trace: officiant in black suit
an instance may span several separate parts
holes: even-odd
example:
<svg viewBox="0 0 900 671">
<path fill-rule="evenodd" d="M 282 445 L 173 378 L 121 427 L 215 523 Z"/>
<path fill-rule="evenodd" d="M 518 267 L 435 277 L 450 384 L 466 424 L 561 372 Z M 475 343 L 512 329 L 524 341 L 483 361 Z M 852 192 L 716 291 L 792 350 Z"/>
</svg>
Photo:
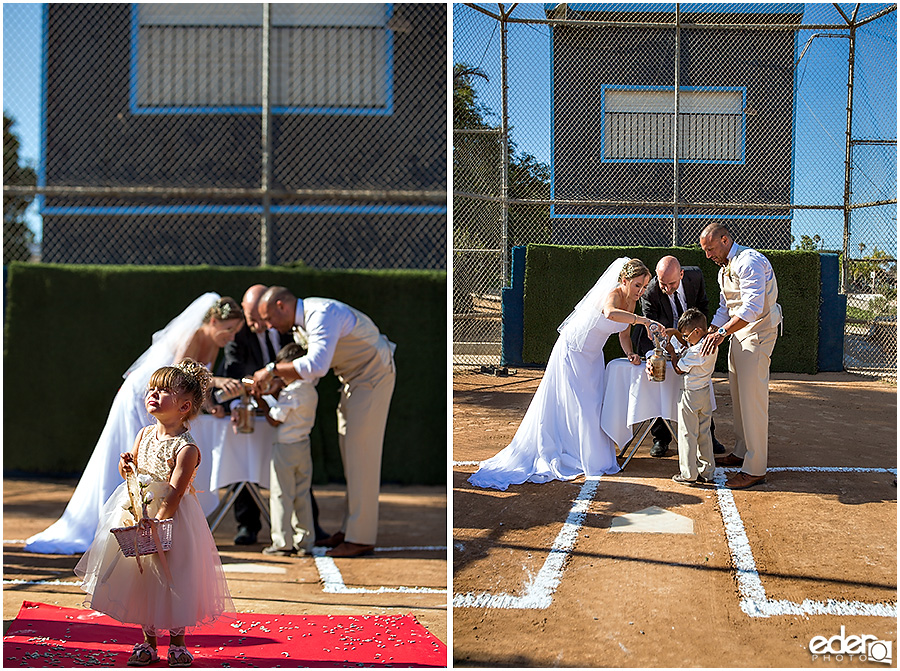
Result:
<svg viewBox="0 0 900 671">
<path fill-rule="evenodd" d="M 673 256 L 664 256 L 657 264 L 654 275 L 640 300 L 643 315 L 668 327 L 677 328 L 678 317 L 688 307 L 696 308 L 706 316 L 709 303 L 706 295 L 704 278 L 701 269 L 695 266 L 682 267 L 679 261 Z M 657 419 L 651 430 L 654 440 L 650 456 L 659 457 L 665 456 L 672 438 L 671 434 L 662 419 Z M 631 335 L 635 352 L 643 356 L 654 347 L 646 329 L 633 327 Z M 715 453 L 724 453 L 725 447 L 715 439 L 714 422 L 710 423 Z"/>
<path fill-rule="evenodd" d="M 235 336 L 234 340 L 226 345 L 220 367 L 220 376 L 238 379 L 252 375 L 255 371 L 274 361 L 277 353 L 284 345 L 294 342 L 291 334 L 281 335 L 274 329 L 267 329 L 259 315 L 259 300 L 268 287 L 257 283 L 246 290 L 241 303 L 245 318 L 245 323 Z M 233 504 L 238 531 L 234 539 L 235 545 L 249 545 L 257 543 L 257 536 L 261 528 L 260 510 L 248 489 L 243 488 Z M 330 536 L 318 526 L 318 509 L 313 497 L 312 502 L 316 540 Z"/>
</svg>

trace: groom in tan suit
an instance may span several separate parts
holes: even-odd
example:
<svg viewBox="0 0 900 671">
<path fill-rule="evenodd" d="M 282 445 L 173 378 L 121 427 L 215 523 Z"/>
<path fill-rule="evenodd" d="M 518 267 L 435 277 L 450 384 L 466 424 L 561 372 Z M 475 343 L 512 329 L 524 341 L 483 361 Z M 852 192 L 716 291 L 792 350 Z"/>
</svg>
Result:
<svg viewBox="0 0 900 671">
<path fill-rule="evenodd" d="M 720 304 L 704 341 L 703 354 L 708 353 L 729 338 L 729 383 L 733 406 L 736 443 L 732 453 L 716 459 L 718 465 L 728 466 L 741 465 L 741 471 L 727 480 L 726 486 L 733 489 L 741 489 L 765 482 L 767 463 L 768 421 L 768 386 L 770 361 L 782 315 L 781 306 L 777 303 L 778 289 L 771 263 L 758 251 L 736 244 L 727 226 L 720 223 L 711 223 L 700 234 L 700 244 L 707 257 L 722 267 L 719 272 Z"/>
<path fill-rule="evenodd" d="M 389 408 L 395 382 L 394 345 L 378 329 L 369 317 L 357 310 L 336 300 L 321 298 L 300 299 L 284 287 L 272 286 L 260 298 L 259 313 L 266 325 L 283 333 L 293 332 L 294 339 L 308 350 L 307 355 L 292 361 L 271 364 L 253 374 L 255 384 L 265 387 L 274 375 L 288 382 L 295 379 L 316 380 L 333 369 L 342 386 L 337 412 L 339 441 L 346 482 L 345 515 L 341 530 L 318 544 L 333 548 L 325 554 L 334 557 L 353 557 L 372 553 L 377 533 L 382 447 Z"/>
</svg>

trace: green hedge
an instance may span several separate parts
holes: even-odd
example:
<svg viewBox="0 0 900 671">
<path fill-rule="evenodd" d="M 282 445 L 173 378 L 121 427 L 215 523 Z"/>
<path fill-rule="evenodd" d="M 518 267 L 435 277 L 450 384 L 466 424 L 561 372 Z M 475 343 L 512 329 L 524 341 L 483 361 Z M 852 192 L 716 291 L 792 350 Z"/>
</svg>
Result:
<svg viewBox="0 0 900 671">
<path fill-rule="evenodd" d="M 328 271 L 283 267 L 249 268 L 11 264 L 8 274 L 6 319 L 4 330 L 4 470 L 43 474 L 77 474 L 83 470 L 100 433 L 125 370 L 150 344 L 151 336 L 200 294 L 210 290 L 239 299 L 247 287 L 255 283 L 287 286 L 299 296 L 323 296 L 341 300 L 371 316 L 382 332 L 396 343 L 397 380 L 387 426 L 382 467 L 382 480 L 395 483 L 442 484 L 446 481 L 447 437 L 446 415 L 447 383 L 446 273 L 442 271 Z M 330 372 L 318 385 L 320 400 L 312 439 L 316 482 L 343 480 L 336 430 L 337 380 Z"/>
<path fill-rule="evenodd" d="M 537 245 L 528 245 L 526 255 L 524 302 L 524 333 L 523 360 L 528 363 L 545 365 L 558 335 L 557 327 L 613 260 L 622 256 L 639 258 L 653 271 L 660 258 L 672 254 L 685 266 L 692 265 L 700 267 L 703 273 L 710 305 L 708 318 L 714 314 L 719 300 L 717 277 L 718 266 L 708 260 L 700 248 L 599 247 Z M 784 329 L 776 344 L 772 359 L 771 372 L 817 373 L 818 321 L 821 284 L 818 252 L 762 250 L 772 264 L 779 287 L 779 300 L 784 312 Z M 604 350 L 605 360 L 624 356 L 618 338 L 610 338 Z M 727 371 L 727 346 L 721 347 L 716 370 Z"/>
</svg>

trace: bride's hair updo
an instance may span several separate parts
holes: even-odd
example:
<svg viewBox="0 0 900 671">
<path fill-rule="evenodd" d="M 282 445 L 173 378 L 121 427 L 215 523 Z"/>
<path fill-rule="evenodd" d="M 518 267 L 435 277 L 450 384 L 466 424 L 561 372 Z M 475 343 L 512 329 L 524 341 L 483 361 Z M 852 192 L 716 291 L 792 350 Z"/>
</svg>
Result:
<svg viewBox="0 0 900 671">
<path fill-rule="evenodd" d="M 639 277 L 646 276 L 650 276 L 651 272 L 641 260 L 636 258 L 632 258 L 624 265 L 619 277 L 620 282 L 624 282 Z"/>
<path fill-rule="evenodd" d="M 244 319 L 243 311 L 239 303 L 230 297 L 225 296 L 218 299 L 209 309 L 206 313 L 203 319 L 204 324 L 209 323 L 213 317 L 221 321 L 235 319 Z"/>
<path fill-rule="evenodd" d="M 154 388 L 165 389 L 172 392 L 188 394 L 192 402 L 191 410 L 184 419 L 191 419 L 198 415 L 206 398 L 212 375 L 202 364 L 192 359 L 188 358 L 175 365 L 163 367 L 157 370 L 152 374 L 148 383 L 148 388 Z"/>
</svg>

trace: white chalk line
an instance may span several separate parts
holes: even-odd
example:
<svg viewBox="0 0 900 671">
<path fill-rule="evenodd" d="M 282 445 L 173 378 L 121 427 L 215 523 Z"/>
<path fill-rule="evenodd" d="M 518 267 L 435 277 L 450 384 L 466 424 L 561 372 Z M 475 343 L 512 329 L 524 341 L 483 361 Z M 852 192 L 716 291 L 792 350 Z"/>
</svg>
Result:
<svg viewBox="0 0 900 671">
<path fill-rule="evenodd" d="M 2 585 L 24 585 L 47 586 L 80 586 L 81 581 L 71 581 L 51 580 L 47 579 L 43 580 L 4 579 L 3 578 Z"/>
<path fill-rule="evenodd" d="M 552 602 L 552 598 L 561 581 L 565 563 L 575 543 L 587 512 L 588 507 L 596 492 L 600 479 L 596 477 L 591 477 L 586 480 L 574 502 L 565 522 L 553 543 L 548 556 L 538 574 L 526 585 L 524 594 L 520 596 L 505 594 L 476 593 L 454 594 L 453 607 L 470 607 L 524 609 L 546 609 Z"/>
<path fill-rule="evenodd" d="M 446 594 L 447 590 L 442 588 L 410 587 L 405 586 L 370 588 L 346 587 L 342 575 L 333 558 L 324 555 L 328 548 L 316 547 L 313 552 L 316 567 L 323 584 L 323 591 L 327 593 L 340 594 L 375 594 L 398 593 Z M 3 585 L 66 586 L 79 586 L 81 581 L 3 579 Z M 446 551 L 446 546 L 394 546 L 374 548 L 376 552 L 420 551 Z M 15 541 L 4 541 L 5 545 Z"/>
<path fill-rule="evenodd" d="M 830 599 L 824 602 L 806 599 L 799 604 L 790 601 L 768 599 L 759 576 L 742 520 L 734 502 L 732 490 L 724 486 L 727 471 L 739 470 L 717 468 L 715 476 L 717 498 L 726 532 L 726 538 L 735 568 L 741 594 L 740 608 L 751 617 L 768 617 L 780 615 L 855 615 L 897 618 L 897 604 L 878 604 Z M 453 607 L 510 608 L 529 608 L 546 609 L 552 602 L 552 596 L 561 581 L 563 567 L 585 516 L 587 505 L 597 490 L 598 478 L 587 478 L 551 551 L 537 578 L 528 585 L 524 597 L 505 594 L 477 593 L 454 594 Z M 771 467 L 766 472 L 879 473 L 897 473 L 897 468 L 855 467 Z"/>
<path fill-rule="evenodd" d="M 748 538 L 731 490 L 725 487 L 726 476 L 724 469 L 717 468 L 714 478 L 719 506 L 725 528 L 727 542 L 736 572 L 740 593 L 740 608 L 751 617 L 769 617 L 783 615 L 820 615 L 897 617 L 897 605 L 885 603 L 874 604 L 862 602 L 830 599 L 824 602 L 806 599 L 799 604 L 788 600 L 776 600 L 768 598 L 758 572 Z M 767 469 L 767 472 L 779 471 L 822 472 L 875 472 L 896 473 L 896 469 L 825 467 L 780 467 Z"/>
<path fill-rule="evenodd" d="M 341 573 L 333 559 L 325 555 L 327 548 L 315 547 L 313 551 L 313 555 L 316 567 L 323 584 L 323 591 L 332 594 L 375 594 L 398 593 L 446 594 L 448 590 L 441 588 L 415 587 L 400 586 L 396 587 L 363 588 L 361 587 L 347 587 Z M 410 550 L 415 549 L 446 550 L 446 547 L 430 546 L 423 546 L 418 548 L 414 547 L 400 548 L 385 548 L 381 551 L 394 551 L 403 549 Z"/>
</svg>

